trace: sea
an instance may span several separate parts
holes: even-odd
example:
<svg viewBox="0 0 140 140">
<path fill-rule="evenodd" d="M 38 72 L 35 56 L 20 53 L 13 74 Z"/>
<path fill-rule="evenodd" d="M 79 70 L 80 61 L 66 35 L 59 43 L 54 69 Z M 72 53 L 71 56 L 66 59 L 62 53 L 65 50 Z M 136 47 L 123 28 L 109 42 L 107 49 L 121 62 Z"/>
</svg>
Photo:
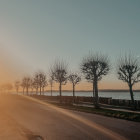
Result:
<svg viewBox="0 0 140 140">
<path fill-rule="evenodd" d="M 105 91 L 100 91 L 99 93 L 99 97 L 109 97 L 113 99 L 122 99 L 131 100 L 130 93 L 128 92 L 120 91 L 122 92 L 118 91 L 113 92 L 115 91 L 107 91 L 109 92 Z M 75 91 L 75 96 L 82 96 L 89 97 L 93 97 L 93 93 L 92 92 L 84 91 L 80 92 L 82 91 L 77 91 L 76 93 Z M 134 99 L 136 100 L 140 100 L 140 92 L 134 92 Z M 62 96 L 71 96 L 73 95 L 72 92 L 70 92 L 64 91 L 63 93 L 62 91 Z M 58 96 L 59 94 L 59 92 L 54 92 L 53 91 L 52 96 Z M 50 92 L 46 92 L 43 94 L 50 96 L 51 94 Z"/>
</svg>

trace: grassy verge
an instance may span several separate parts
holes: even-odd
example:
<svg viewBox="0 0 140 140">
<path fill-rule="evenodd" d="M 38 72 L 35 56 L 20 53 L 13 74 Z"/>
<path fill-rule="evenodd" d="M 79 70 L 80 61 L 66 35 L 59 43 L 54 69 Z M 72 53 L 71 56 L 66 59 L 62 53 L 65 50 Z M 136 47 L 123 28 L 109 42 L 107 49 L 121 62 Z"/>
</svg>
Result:
<svg viewBox="0 0 140 140">
<path fill-rule="evenodd" d="M 140 122 L 140 114 L 138 113 L 134 113 L 128 112 L 118 111 L 106 109 L 101 109 L 103 108 L 97 109 L 89 107 L 77 106 L 69 105 L 57 103 L 50 103 L 52 104 L 62 108 L 73 110 L 78 111 L 89 113 L 97 114 L 105 116 L 117 118 L 122 119 L 133 121 L 138 122 Z"/>
</svg>

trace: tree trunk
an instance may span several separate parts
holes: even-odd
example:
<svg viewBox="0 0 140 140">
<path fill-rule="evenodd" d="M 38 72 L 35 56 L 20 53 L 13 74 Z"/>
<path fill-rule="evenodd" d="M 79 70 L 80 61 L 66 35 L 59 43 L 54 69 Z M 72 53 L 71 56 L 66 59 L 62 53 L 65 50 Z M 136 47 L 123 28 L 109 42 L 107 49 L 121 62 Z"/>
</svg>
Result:
<svg viewBox="0 0 140 140">
<path fill-rule="evenodd" d="M 129 87 L 131 99 L 133 106 L 134 109 L 136 109 L 136 107 L 134 98 L 132 86 L 131 84 Z"/>
<path fill-rule="evenodd" d="M 36 96 L 38 92 L 38 88 L 36 88 Z"/>
<path fill-rule="evenodd" d="M 41 94 L 41 85 L 40 87 L 40 96 Z"/>
<path fill-rule="evenodd" d="M 23 96 L 24 94 L 24 87 L 23 89 Z"/>
<path fill-rule="evenodd" d="M 33 96 L 33 92 L 34 92 L 32 87 L 32 94 Z"/>
<path fill-rule="evenodd" d="M 27 96 L 28 94 L 28 88 L 26 88 Z"/>
<path fill-rule="evenodd" d="M 62 95 L 61 97 L 62 91 L 61 92 L 62 88 L 62 84 L 60 83 L 59 87 L 60 99 L 60 103 L 62 103 Z"/>
<path fill-rule="evenodd" d="M 95 104 L 95 92 L 94 81 L 93 82 L 93 104 Z"/>
<path fill-rule="evenodd" d="M 51 97 L 52 95 L 52 85 L 51 87 Z"/>
<path fill-rule="evenodd" d="M 16 90 L 16 91 L 18 95 L 18 87 Z"/>
<path fill-rule="evenodd" d="M 73 103 L 75 103 L 75 85 L 73 83 Z"/>
<path fill-rule="evenodd" d="M 44 87 L 42 88 L 43 92 L 43 96 L 44 94 Z"/>
<path fill-rule="evenodd" d="M 99 108 L 99 104 L 98 91 L 98 83 L 96 79 L 94 83 L 95 89 L 95 108 Z"/>
</svg>

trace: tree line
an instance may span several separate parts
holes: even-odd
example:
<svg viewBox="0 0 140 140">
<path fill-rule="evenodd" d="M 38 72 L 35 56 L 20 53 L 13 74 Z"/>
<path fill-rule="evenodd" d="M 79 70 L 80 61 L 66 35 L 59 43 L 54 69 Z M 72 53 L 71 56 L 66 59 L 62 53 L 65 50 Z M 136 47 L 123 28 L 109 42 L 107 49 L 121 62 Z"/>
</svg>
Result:
<svg viewBox="0 0 140 140">
<path fill-rule="evenodd" d="M 17 81 L 16 80 L 15 85 L 17 92 L 18 92 L 20 86 L 21 86 L 23 90 L 23 94 L 25 94 L 25 91 L 28 96 L 29 92 L 29 88 L 36 91 L 36 94 L 40 93 L 41 96 L 44 92 L 44 88 L 48 85 L 52 86 L 51 87 L 51 96 L 52 94 L 52 90 L 54 82 L 58 83 L 59 85 L 59 89 L 60 101 L 61 103 L 62 90 L 62 86 L 66 84 L 68 81 L 72 84 L 73 90 L 73 103 L 75 100 L 75 87 L 81 80 L 81 76 L 79 73 L 73 72 L 72 71 L 69 75 L 68 69 L 68 65 L 63 61 L 58 61 L 54 63 L 54 64 L 50 69 L 49 75 L 49 79 L 47 80 L 46 74 L 40 71 L 40 72 L 35 73 L 33 77 L 32 78 L 27 76 L 22 79 L 21 81 Z M 95 54 L 91 54 L 83 58 L 80 65 L 80 70 L 84 77 L 88 82 L 92 83 L 93 89 L 94 104 L 96 108 L 99 108 L 98 86 L 99 81 L 110 72 L 111 66 L 108 56 L 101 54 L 97 53 Z M 133 87 L 136 83 L 140 82 L 140 67 L 139 62 L 137 57 L 134 57 L 130 55 L 126 55 L 125 57 L 121 57 L 118 61 L 118 65 L 116 66 L 118 79 L 124 81 L 128 85 L 130 93 L 131 100 L 134 108 L 136 109 L 135 101 L 134 98 Z"/>
</svg>

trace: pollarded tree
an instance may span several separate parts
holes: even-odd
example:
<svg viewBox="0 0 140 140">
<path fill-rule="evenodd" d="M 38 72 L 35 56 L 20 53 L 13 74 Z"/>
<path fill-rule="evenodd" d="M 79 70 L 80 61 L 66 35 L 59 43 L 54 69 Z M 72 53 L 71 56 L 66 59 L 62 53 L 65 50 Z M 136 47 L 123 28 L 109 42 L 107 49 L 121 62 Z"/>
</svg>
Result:
<svg viewBox="0 0 140 140">
<path fill-rule="evenodd" d="M 95 92 L 95 107 L 98 108 L 99 108 L 98 90 L 98 83 L 102 78 L 103 76 L 107 75 L 110 69 L 110 67 L 108 57 L 100 54 L 94 54 L 92 55 L 87 56 L 89 57 L 84 58 L 81 64 L 81 70 L 84 75 L 85 75 L 85 79 L 86 79 L 93 84 L 93 97 Z"/>
<path fill-rule="evenodd" d="M 138 83 L 140 80 L 140 66 L 138 62 L 137 58 L 135 58 L 130 55 L 126 56 L 125 57 L 120 59 L 118 65 L 117 70 L 118 68 L 117 72 L 118 70 L 117 74 L 118 72 L 118 79 L 119 79 L 127 83 L 128 84 L 130 93 L 131 99 L 134 109 L 136 109 L 136 107 L 134 99 L 133 88 L 134 84 Z"/>
<path fill-rule="evenodd" d="M 54 82 L 52 78 L 51 79 L 50 77 L 49 82 L 51 89 L 51 97 L 52 95 L 52 90 Z"/>
<path fill-rule="evenodd" d="M 36 81 L 34 81 L 37 87 L 38 89 L 39 87 L 40 95 L 41 95 L 43 90 L 44 93 L 44 89 L 47 85 L 47 81 L 46 76 L 43 72 L 39 71 L 41 72 L 37 72 L 35 75 L 35 76 L 34 80 Z"/>
<path fill-rule="evenodd" d="M 51 68 L 50 67 L 49 74 L 49 78 L 50 76 L 48 83 L 49 81 L 49 83 L 51 90 L 51 97 L 52 95 L 52 91 L 54 90 L 52 90 L 54 83 L 53 73 Z"/>
<path fill-rule="evenodd" d="M 61 101 L 62 92 L 62 85 L 65 85 L 67 82 L 68 75 L 67 77 L 68 73 L 67 70 L 67 66 L 63 61 L 59 62 L 61 61 L 57 61 L 51 69 L 52 77 L 54 80 L 55 81 L 58 83 L 59 83 L 59 88 L 60 100 L 61 103 L 62 99 Z"/>
<path fill-rule="evenodd" d="M 22 85 L 23 89 L 26 89 L 26 92 L 28 96 L 30 85 L 31 87 L 31 78 L 27 76 L 23 78 L 22 80 L 21 87 Z"/>
<path fill-rule="evenodd" d="M 45 87 L 49 86 L 48 85 L 47 78 L 46 80 L 46 76 L 45 74 L 42 78 L 42 91 L 44 95 L 44 91 Z"/>
<path fill-rule="evenodd" d="M 76 73 L 71 73 L 68 78 L 68 80 L 72 83 L 73 89 L 73 102 L 75 102 L 75 88 L 76 84 L 77 84 L 81 81 L 81 77 Z"/>
<path fill-rule="evenodd" d="M 26 79 L 23 78 L 20 85 L 22 87 L 22 91 L 24 95 L 25 89 L 25 81 L 24 80 Z"/>
<path fill-rule="evenodd" d="M 30 84 L 31 94 L 33 94 L 35 86 L 34 85 L 34 79 L 32 78 L 30 82 Z"/>
<path fill-rule="evenodd" d="M 33 87 L 34 87 L 36 91 L 36 96 L 38 94 L 39 84 L 39 75 L 36 73 L 33 78 Z"/>
<path fill-rule="evenodd" d="M 15 81 L 15 86 L 17 94 L 18 94 L 19 89 L 20 85 L 20 81 Z"/>
</svg>

